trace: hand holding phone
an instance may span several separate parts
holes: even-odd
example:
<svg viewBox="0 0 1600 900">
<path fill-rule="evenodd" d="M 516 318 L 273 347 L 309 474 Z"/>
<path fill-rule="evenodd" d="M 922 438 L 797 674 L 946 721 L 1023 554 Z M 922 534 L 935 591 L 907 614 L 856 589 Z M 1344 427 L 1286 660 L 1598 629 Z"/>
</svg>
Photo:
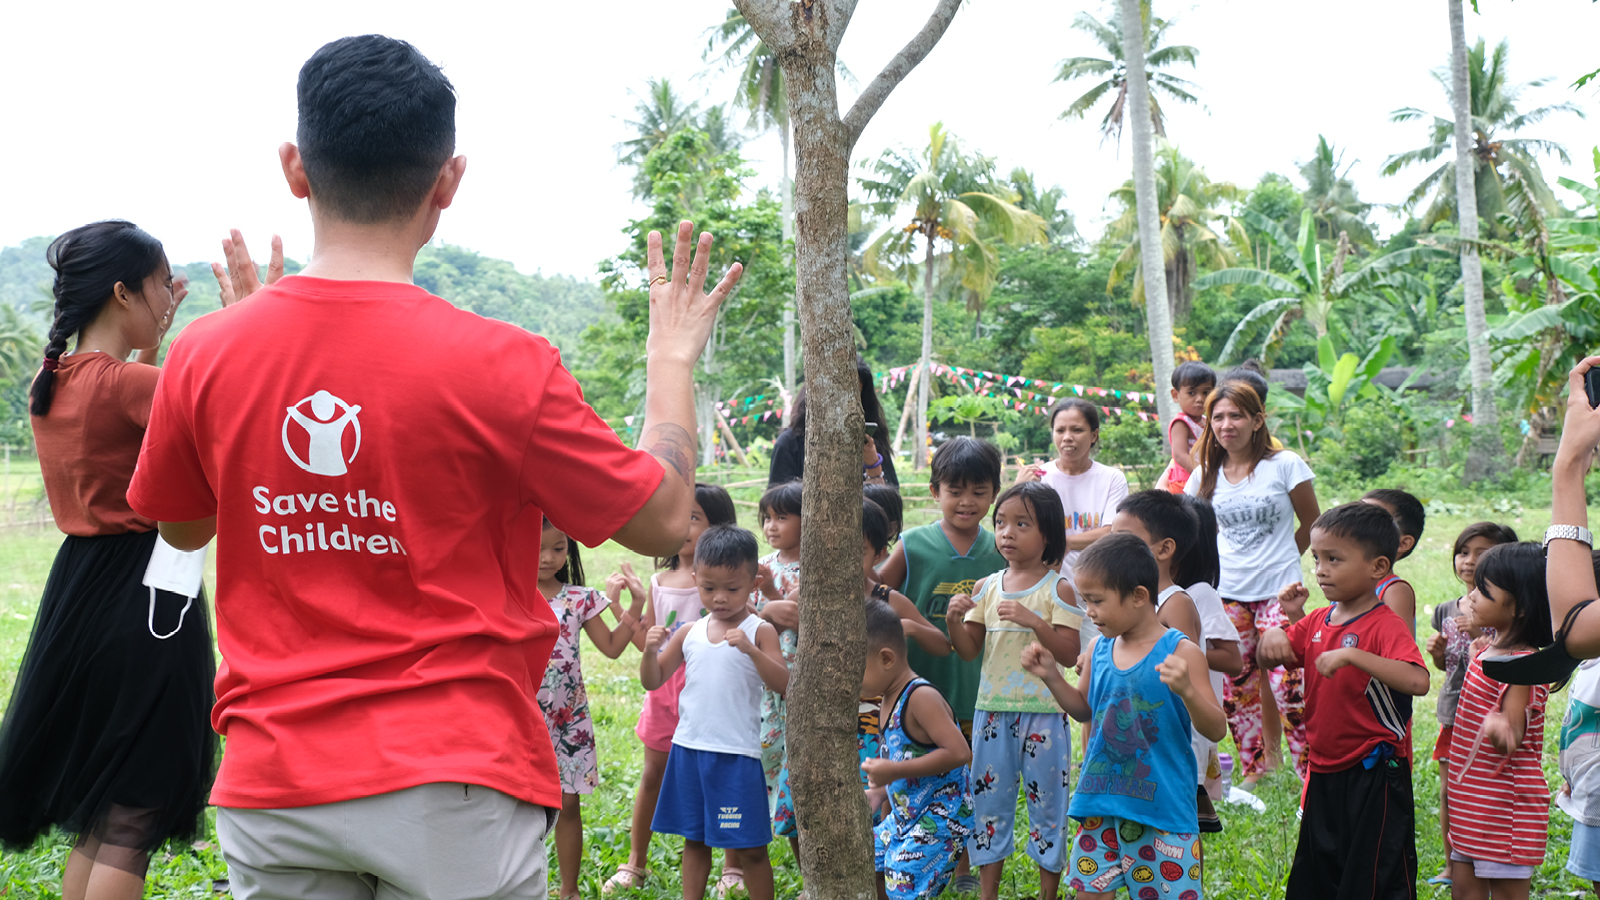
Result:
<svg viewBox="0 0 1600 900">
<path fill-rule="evenodd" d="M 1600 365 L 1589 369 L 1585 374 L 1584 382 L 1588 403 L 1591 408 L 1600 408 Z"/>
</svg>

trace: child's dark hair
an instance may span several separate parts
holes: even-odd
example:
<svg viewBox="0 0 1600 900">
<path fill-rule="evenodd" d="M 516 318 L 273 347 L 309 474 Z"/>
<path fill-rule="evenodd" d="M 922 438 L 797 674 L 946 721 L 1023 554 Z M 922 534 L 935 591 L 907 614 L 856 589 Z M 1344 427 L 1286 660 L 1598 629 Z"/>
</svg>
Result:
<svg viewBox="0 0 1600 900">
<path fill-rule="evenodd" d="M 935 450 L 930 467 L 930 484 L 954 487 L 966 486 L 972 487 L 988 483 L 996 493 L 1000 490 L 1002 455 L 995 445 L 987 441 L 967 436 L 957 436 L 949 440 Z"/>
<path fill-rule="evenodd" d="M 878 554 L 887 550 L 890 530 L 890 523 L 886 511 L 872 499 L 863 497 L 862 531 L 864 537 Z"/>
<path fill-rule="evenodd" d="M 1546 582 L 1546 562 L 1543 546 L 1534 542 L 1517 542 L 1497 545 L 1484 553 L 1475 567 L 1475 586 L 1482 595 L 1489 596 L 1488 586 L 1493 585 L 1511 595 L 1516 603 L 1512 626 L 1498 639 L 1505 644 L 1544 647 L 1552 643 L 1552 624 Z"/>
<path fill-rule="evenodd" d="M 866 634 L 869 651 L 885 648 L 893 648 L 903 652 L 905 645 L 904 629 L 900 618 L 893 608 L 881 600 L 869 599 L 865 604 Z"/>
<path fill-rule="evenodd" d="M 1028 507 L 1038 529 L 1045 539 L 1042 560 L 1047 566 L 1054 567 L 1064 559 L 1067 552 L 1065 517 L 1061 505 L 1060 495 L 1053 489 L 1041 482 L 1024 482 L 1013 485 L 1003 492 L 995 502 L 991 519 L 991 525 L 996 524 L 1001 506 L 1010 499 L 1017 498 Z"/>
<path fill-rule="evenodd" d="M 860 400 L 865 422 L 873 422 L 877 424 L 876 432 L 871 436 L 878 450 L 887 460 L 894 456 L 887 429 L 888 424 L 876 391 L 877 382 L 868 363 L 858 355 L 856 361 Z M 788 428 L 803 438 L 806 426 L 808 402 L 806 386 L 802 384 L 796 396 L 792 409 Z"/>
<path fill-rule="evenodd" d="M 379 35 L 364 35 L 338 39 L 319 48 L 301 68 L 297 87 L 298 115 L 297 144 L 307 180 L 319 209 L 338 219 L 359 224 L 387 222 L 412 216 L 431 190 L 455 146 L 455 92 L 445 74 L 409 43 Z"/>
<path fill-rule="evenodd" d="M 1516 543 L 1519 539 L 1514 530 L 1507 526 L 1497 523 L 1483 521 L 1467 526 L 1457 537 L 1453 545 L 1452 556 L 1457 556 L 1464 552 L 1466 544 L 1475 538 L 1481 537 L 1488 538 L 1494 545 Z"/>
<path fill-rule="evenodd" d="M 878 504 L 886 515 L 889 522 L 889 532 L 892 540 L 903 530 L 904 518 L 903 500 L 896 486 L 884 482 L 883 484 L 866 484 L 863 488 L 864 497 Z"/>
<path fill-rule="evenodd" d="M 1210 502 L 1200 497 L 1185 494 L 1180 496 L 1185 505 L 1195 517 L 1197 529 L 1195 542 L 1191 550 L 1180 559 L 1173 575 L 1175 583 L 1185 587 L 1205 582 L 1216 589 L 1220 583 L 1220 555 L 1218 547 L 1219 533 L 1215 512 Z"/>
<path fill-rule="evenodd" d="M 802 509 L 802 481 L 796 479 L 785 483 L 769 487 L 761 497 L 758 504 L 759 517 L 762 521 L 779 514 L 800 516 Z"/>
<path fill-rule="evenodd" d="M 1149 601 L 1154 604 L 1159 593 L 1159 569 L 1157 561 L 1144 541 L 1134 535 L 1126 533 L 1111 533 L 1095 541 L 1080 553 L 1074 568 L 1079 578 L 1086 574 L 1092 575 L 1106 587 L 1122 597 L 1132 595 L 1137 587 L 1146 588 Z"/>
<path fill-rule="evenodd" d="M 1183 362 L 1174 369 L 1171 378 L 1171 384 L 1174 389 L 1190 388 L 1215 385 L 1217 381 L 1217 374 L 1212 368 L 1203 362 L 1190 360 Z"/>
<path fill-rule="evenodd" d="M 130 291 L 143 292 L 145 279 L 169 265 L 161 242 L 128 221 L 110 220 L 80 226 L 57 237 L 46 250 L 46 260 L 57 273 L 51 290 L 55 301 L 48 341 L 43 354 L 47 361 L 59 361 L 70 339 L 96 318 L 113 295 L 116 284 L 121 283 Z M 53 362 L 38 374 L 30 389 L 30 413 L 39 416 L 47 415 L 51 406 L 55 376 Z"/>
<path fill-rule="evenodd" d="M 1360 545 L 1368 560 L 1385 557 L 1392 563 L 1398 554 L 1400 533 L 1393 517 L 1382 507 L 1358 501 L 1338 505 L 1324 512 L 1313 522 L 1312 527 L 1334 537 L 1350 540 Z"/>
<path fill-rule="evenodd" d="M 753 574 L 759 567 L 759 549 L 755 536 L 749 531 L 736 525 L 722 524 L 707 528 L 701 535 L 696 545 L 695 558 L 696 568 L 719 568 L 734 569 L 745 567 Z"/>
<path fill-rule="evenodd" d="M 1264 406 L 1270 389 L 1264 369 L 1257 360 L 1247 360 L 1223 375 L 1221 380 L 1223 383 L 1232 381 L 1246 384 L 1254 390 Z"/>
<path fill-rule="evenodd" d="M 707 527 L 719 525 L 731 525 L 737 523 L 737 513 L 731 497 L 721 485 L 697 482 L 695 486 L 695 504 L 700 507 L 705 516 Z M 675 571 L 680 563 L 677 554 L 657 559 L 657 567 Z"/>
<path fill-rule="evenodd" d="M 1406 491 L 1398 489 L 1373 489 L 1363 495 L 1362 499 L 1376 502 L 1393 510 L 1393 517 L 1402 535 L 1413 538 L 1412 548 L 1404 553 L 1402 557 L 1410 554 L 1420 541 L 1424 531 L 1426 515 L 1425 508 L 1418 498 Z"/>
<path fill-rule="evenodd" d="M 1053 433 L 1056 419 L 1059 414 L 1070 410 L 1077 411 L 1084 419 L 1095 436 L 1091 445 L 1091 449 L 1098 445 L 1098 433 L 1101 425 L 1099 408 L 1089 401 L 1075 397 L 1070 397 L 1056 402 L 1048 409 L 1046 417 L 1047 429 Z"/>
<path fill-rule="evenodd" d="M 1172 564 L 1175 572 L 1185 557 L 1193 550 L 1198 540 L 1198 523 L 1194 513 L 1184 502 L 1181 496 L 1165 490 L 1146 490 L 1131 494 L 1120 502 L 1117 508 L 1117 513 L 1126 513 L 1140 520 L 1155 542 L 1171 539 L 1175 546 Z"/>
<path fill-rule="evenodd" d="M 585 577 L 581 561 L 580 546 L 578 541 L 562 532 L 567 542 L 567 559 L 562 568 L 555 573 L 555 579 L 562 584 L 580 586 L 585 586 Z M 546 516 L 543 521 L 543 529 L 554 529 L 554 526 Z"/>
</svg>

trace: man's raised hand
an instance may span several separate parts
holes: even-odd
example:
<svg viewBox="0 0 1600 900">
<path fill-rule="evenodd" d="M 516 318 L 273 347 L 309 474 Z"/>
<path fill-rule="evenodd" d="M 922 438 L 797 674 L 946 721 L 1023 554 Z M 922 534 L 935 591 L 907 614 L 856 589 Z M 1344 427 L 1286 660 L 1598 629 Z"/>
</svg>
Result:
<svg viewBox="0 0 1600 900">
<path fill-rule="evenodd" d="M 678 227 L 670 272 L 664 262 L 662 237 L 659 232 L 651 231 L 647 239 L 647 272 L 650 304 L 649 329 L 646 345 L 647 355 L 652 361 L 671 362 L 692 366 L 701 355 L 714 325 L 718 310 L 742 276 L 742 264 L 736 262 L 709 293 L 704 292 L 713 238 L 710 233 L 700 233 L 697 245 L 693 244 L 693 223 L 684 220 Z"/>
<path fill-rule="evenodd" d="M 212 271 L 218 282 L 222 306 L 226 307 L 246 298 L 266 284 L 272 284 L 284 275 L 284 263 L 282 239 L 277 235 L 272 236 L 270 254 L 265 282 L 258 277 L 256 264 L 251 257 L 240 230 L 232 228 L 229 238 L 225 238 L 222 243 L 226 264 L 213 262 Z"/>
</svg>

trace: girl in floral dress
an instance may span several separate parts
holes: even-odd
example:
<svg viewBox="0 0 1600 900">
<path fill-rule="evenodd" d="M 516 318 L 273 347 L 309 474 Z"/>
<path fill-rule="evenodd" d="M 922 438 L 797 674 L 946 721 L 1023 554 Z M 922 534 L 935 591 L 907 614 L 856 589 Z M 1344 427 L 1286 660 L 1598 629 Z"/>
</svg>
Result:
<svg viewBox="0 0 1600 900">
<path fill-rule="evenodd" d="M 641 581 L 628 564 L 607 579 L 605 595 L 583 585 L 584 577 L 577 544 L 545 520 L 540 545 L 538 588 L 542 596 L 548 598 L 560 628 L 538 697 L 556 756 L 562 792 L 562 809 L 555 830 L 563 900 L 579 897 L 578 880 L 583 841 L 580 795 L 594 792 L 598 779 L 596 748 L 579 653 L 580 627 L 599 651 L 613 659 L 619 657 L 632 638 L 647 594 Z M 618 620 L 615 629 L 609 628 L 598 614 L 609 606 Z M 624 612 L 618 598 L 626 586 L 633 602 Z"/>
</svg>

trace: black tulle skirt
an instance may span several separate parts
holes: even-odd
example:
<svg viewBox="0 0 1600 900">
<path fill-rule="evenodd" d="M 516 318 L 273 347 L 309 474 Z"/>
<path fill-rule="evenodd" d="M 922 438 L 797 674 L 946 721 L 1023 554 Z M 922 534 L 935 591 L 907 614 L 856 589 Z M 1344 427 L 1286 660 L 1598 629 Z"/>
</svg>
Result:
<svg viewBox="0 0 1600 900">
<path fill-rule="evenodd" d="M 149 852 L 169 837 L 192 838 L 199 831 L 217 756 L 217 738 L 209 724 L 215 668 L 205 597 L 190 599 L 160 590 L 153 596 L 142 582 L 157 536 L 153 533 L 66 538 L 55 559 L 0 732 L 0 842 L 13 847 L 28 845 L 53 826 L 78 834 L 102 833 L 112 818 L 123 831 L 111 841 Z M 130 836 L 125 825 L 137 823 Z"/>
</svg>

